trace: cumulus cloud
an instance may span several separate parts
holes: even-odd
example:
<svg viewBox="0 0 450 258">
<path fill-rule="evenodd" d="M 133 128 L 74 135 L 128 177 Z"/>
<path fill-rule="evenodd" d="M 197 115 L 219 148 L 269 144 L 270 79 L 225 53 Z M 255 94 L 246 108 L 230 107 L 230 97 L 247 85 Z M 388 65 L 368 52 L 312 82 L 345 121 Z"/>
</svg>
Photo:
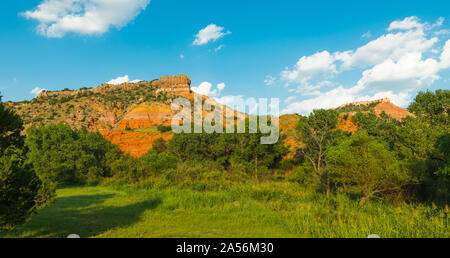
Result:
<svg viewBox="0 0 450 258">
<path fill-rule="evenodd" d="M 410 30 L 410 31 L 385 34 L 378 38 L 359 48 L 355 51 L 351 50 L 347 51 L 334 53 L 335 60 L 342 61 L 341 70 L 349 70 L 355 68 L 363 68 L 381 63 L 387 59 L 397 60 L 407 54 L 413 52 L 424 52 L 430 49 L 438 42 L 438 38 L 427 38 L 425 33 L 421 30 Z"/>
<path fill-rule="evenodd" d="M 37 28 L 38 33 L 46 37 L 59 38 L 70 32 L 85 35 L 100 35 L 108 31 L 111 27 L 115 27 L 119 29 L 126 25 L 144 10 L 150 2 L 150 0 L 45 0 L 32 10 L 27 11 L 21 14 L 26 18 L 36 20 L 40 23 Z"/>
<path fill-rule="evenodd" d="M 232 32 L 228 31 L 224 32 L 225 28 L 221 27 L 214 24 L 210 24 L 204 28 L 199 31 L 195 37 L 195 39 L 193 43 L 195 45 L 204 45 L 209 43 L 210 42 L 214 42 Z"/>
<path fill-rule="evenodd" d="M 319 52 L 311 56 L 304 56 L 300 58 L 293 69 L 288 69 L 284 70 L 281 74 L 282 78 L 289 81 L 299 81 L 305 78 L 310 78 L 315 75 L 324 74 L 335 73 L 337 72 L 335 63 L 335 58 L 327 51 L 322 51 L 324 52 Z"/>
<path fill-rule="evenodd" d="M 219 94 L 224 90 L 226 86 L 225 83 L 219 83 L 217 86 L 217 87 Z"/>
<path fill-rule="evenodd" d="M 216 88 L 213 88 L 212 84 L 209 82 L 202 82 L 199 86 L 193 87 L 191 87 L 191 90 L 197 93 L 211 97 L 215 97 L 219 95 L 225 88 L 225 83 L 219 83 Z"/>
<path fill-rule="evenodd" d="M 450 30 L 446 29 L 441 29 L 443 30 L 440 30 L 433 33 L 437 36 L 446 35 L 450 34 Z"/>
<path fill-rule="evenodd" d="M 443 69 L 450 68 L 450 40 L 448 40 L 445 45 L 442 52 L 440 57 L 441 67 Z"/>
<path fill-rule="evenodd" d="M 424 25 L 425 24 L 420 23 L 418 17 L 414 16 L 410 16 L 412 17 L 408 17 L 403 20 L 401 20 L 393 21 L 390 25 L 388 29 L 388 31 L 397 30 L 405 30 L 418 29 L 422 29 Z"/>
<path fill-rule="evenodd" d="M 30 94 L 37 96 L 43 91 L 47 90 L 45 89 L 43 89 L 39 87 L 36 87 L 30 91 Z"/>
<path fill-rule="evenodd" d="M 325 50 L 312 55 L 301 57 L 292 69 L 286 69 L 281 72 L 281 77 L 289 84 L 298 84 L 296 89 L 289 88 L 289 92 L 294 92 L 310 98 L 299 102 L 291 103 L 284 109 L 282 113 L 296 113 L 307 114 L 316 108 L 334 108 L 349 102 L 389 97 L 393 103 L 402 106 L 406 106 L 414 92 L 430 86 L 436 81 L 440 79 L 439 72 L 450 67 L 450 39 L 443 45 L 439 38 L 435 37 L 438 29 L 443 25 L 444 19 L 440 17 L 434 24 L 422 23 L 418 17 L 414 16 L 392 22 L 387 29 L 387 33 L 378 37 L 359 48 L 331 53 Z M 361 78 L 351 87 L 345 87 L 332 81 L 342 73 L 352 71 L 357 74 L 362 69 Z M 444 32 L 438 34 L 444 37 Z M 330 88 L 324 92 L 324 88 Z"/>
<path fill-rule="evenodd" d="M 129 77 L 128 75 L 124 75 L 126 76 L 118 77 L 116 78 L 111 80 L 108 82 L 106 83 L 114 85 L 119 85 L 125 83 L 136 83 L 142 81 L 138 79 L 136 80 L 131 80 L 130 82 Z"/>
<path fill-rule="evenodd" d="M 440 70 L 439 62 L 431 58 L 424 60 L 422 58 L 422 54 L 418 52 L 407 53 L 396 62 L 391 59 L 389 59 L 363 72 L 363 77 L 357 82 L 363 86 L 380 90 L 386 90 L 392 88 L 395 84 L 395 91 L 401 91 L 405 90 L 408 91 L 420 89 L 423 85 L 430 86 L 435 80 L 439 79 L 438 73 Z"/>
</svg>

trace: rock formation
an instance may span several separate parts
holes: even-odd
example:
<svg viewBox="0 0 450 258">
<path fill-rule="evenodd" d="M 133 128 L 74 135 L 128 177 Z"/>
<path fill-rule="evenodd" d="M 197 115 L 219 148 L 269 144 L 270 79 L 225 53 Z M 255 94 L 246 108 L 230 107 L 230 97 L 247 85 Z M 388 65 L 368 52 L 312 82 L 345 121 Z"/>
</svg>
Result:
<svg viewBox="0 0 450 258">
<path fill-rule="evenodd" d="M 157 93 L 162 91 L 176 93 L 182 92 L 185 93 L 190 93 L 191 91 L 190 87 L 191 81 L 189 77 L 185 75 L 177 75 L 173 76 L 164 76 L 157 80 L 149 81 L 142 81 L 134 83 L 123 83 L 119 85 L 114 85 L 106 83 L 98 87 L 94 88 L 84 88 L 77 90 L 73 90 L 51 91 L 43 90 L 36 98 L 41 98 L 54 96 L 65 97 L 75 96 L 79 94 L 88 93 L 90 92 L 95 93 L 104 93 L 110 91 L 122 90 L 129 91 L 133 90 L 137 88 L 155 88 Z"/>
<path fill-rule="evenodd" d="M 384 99 L 380 99 L 371 101 L 366 101 L 354 102 L 342 105 L 337 109 L 339 109 L 350 106 L 368 106 L 373 105 L 371 108 L 378 116 L 383 112 L 398 120 L 400 120 L 406 117 L 410 116 L 414 116 L 414 115 L 405 109 L 399 107 L 391 103 L 390 99 L 388 98 L 382 98 Z M 354 112 L 349 112 L 351 116 Z"/>
<path fill-rule="evenodd" d="M 362 101 L 349 103 L 341 105 L 340 107 L 344 107 L 352 105 L 356 106 L 361 105 L 368 105 L 378 103 L 391 103 L 391 102 L 389 98 L 382 98 L 384 99 L 380 99 L 371 101 Z"/>
</svg>

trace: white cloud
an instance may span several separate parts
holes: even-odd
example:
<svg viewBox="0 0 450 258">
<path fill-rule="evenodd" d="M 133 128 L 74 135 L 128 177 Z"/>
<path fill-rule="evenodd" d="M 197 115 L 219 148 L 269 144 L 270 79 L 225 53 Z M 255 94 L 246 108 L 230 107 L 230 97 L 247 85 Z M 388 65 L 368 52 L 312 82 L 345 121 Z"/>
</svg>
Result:
<svg viewBox="0 0 450 258">
<path fill-rule="evenodd" d="M 422 29 L 424 26 L 424 24 L 420 23 L 418 17 L 414 16 L 410 16 L 412 17 L 408 17 L 403 20 L 399 21 L 398 20 L 391 23 L 388 29 L 388 31 L 397 30 L 405 30 L 418 29 Z"/>
<path fill-rule="evenodd" d="M 448 40 L 445 45 L 442 52 L 440 57 L 441 67 L 443 69 L 450 68 L 450 40 Z"/>
<path fill-rule="evenodd" d="M 115 27 L 119 29 L 126 25 L 136 17 L 140 12 L 144 10 L 150 2 L 150 0 L 45 0 L 33 10 L 27 11 L 21 14 L 28 19 L 36 19 L 39 23 L 37 29 L 38 33 L 47 37 L 57 38 L 61 38 L 67 33 L 71 32 L 83 35 L 100 35 L 108 31 L 111 27 Z"/>
<path fill-rule="evenodd" d="M 391 102 L 399 106 L 405 107 L 411 101 L 411 96 L 407 93 L 394 93 L 391 91 L 379 92 L 373 95 L 363 95 L 364 87 L 359 86 L 355 86 L 351 88 L 345 88 L 341 86 L 321 94 L 313 98 L 289 104 L 286 108 L 281 111 L 282 114 L 298 113 L 303 115 L 307 115 L 315 109 L 325 108 L 324 109 L 336 108 L 344 104 L 359 101 L 375 100 L 383 98 L 390 98 Z"/>
<path fill-rule="evenodd" d="M 365 33 L 360 37 L 364 38 L 368 38 L 372 37 L 372 33 L 369 31 Z"/>
<path fill-rule="evenodd" d="M 384 98 L 388 98 L 392 101 L 391 102 L 398 106 L 403 107 L 407 107 L 407 106 L 410 102 L 412 98 L 410 94 L 408 93 L 402 92 L 398 93 L 394 93 L 391 91 L 382 91 L 384 92 L 379 92 L 374 95 L 370 96 L 365 96 L 359 97 L 359 100 L 369 100 L 367 101 L 378 100 Z"/>
<path fill-rule="evenodd" d="M 436 28 L 442 26 L 445 20 L 443 17 L 439 17 L 437 21 L 429 28 L 431 29 Z"/>
<path fill-rule="evenodd" d="M 186 57 L 182 54 L 179 55 L 180 59 L 184 59 Z"/>
<path fill-rule="evenodd" d="M 359 67 L 362 68 L 378 64 L 388 59 L 397 60 L 406 54 L 413 52 L 425 52 L 434 46 L 438 42 L 438 38 L 427 38 L 424 32 L 420 30 L 412 30 L 405 32 L 399 32 L 395 34 L 390 33 L 382 36 L 357 49 L 356 51 L 351 50 L 343 52 L 336 52 L 334 55 L 336 59 L 342 62 L 341 70 L 348 70 Z"/>
<path fill-rule="evenodd" d="M 274 84 L 276 80 L 276 78 L 270 75 L 267 75 L 265 81 L 264 79 L 264 83 L 268 86 L 270 86 Z"/>
<path fill-rule="evenodd" d="M 406 54 L 396 62 L 390 59 L 387 60 L 363 72 L 363 76 L 357 83 L 368 88 L 375 88 L 378 90 L 386 90 L 390 89 L 394 86 L 396 91 L 410 91 L 419 89 L 423 86 L 430 86 L 435 80 L 439 79 L 438 73 L 440 69 L 439 64 L 437 61 L 431 58 L 422 61 L 422 54 L 418 52 Z"/>
<path fill-rule="evenodd" d="M 124 75 L 126 76 L 118 77 L 116 78 L 111 80 L 108 82 L 106 83 L 114 85 L 119 85 L 125 83 L 136 83 L 142 81 L 140 80 L 139 79 L 130 81 L 128 75 Z"/>
<path fill-rule="evenodd" d="M 286 69 L 281 74 L 282 79 L 293 82 L 294 81 L 300 81 L 305 78 L 309 79 L 313 76 L 321 74 L 326 74 L 330 73 L 332 74 L 337 72 L 335 63 L 335 59 L 327 50 L 322 52 L 318 52 L 311 56 L 304 56 L 299 59 L 295 66 L 292 70 Z"/>
<path fill-rule="evenodd" d="M 317 83 L 313 84 L 310 83 L 309 79 L 303 79 L 297 87 L 298 88 L 294 91 L 297 93 L 301 93 L 305 95 L 310 95 L 315 92 L 315 91 L 324 87 L 327 87 L 335 85 L 330 81 L 328 80 L 318 81 Z"/>
<path fill-rule="evenodd" d="M 446 29 L 441 29 L 443 30 L 440 30 L 433 33 L 437 36 L 446 35 L 450 34 L 450 30 Z"/>
<path fill-rule="evenodd" d="M 197 93 L 211 97 L 215 97 L 219 96 L 221 92 L 225 89 L 226 86 L 225 83 L 219 83 L 215 89 L 213 89 L 212 83 L 204 81 L 206 82 L 202 82 L 200 85 L 195 87 L 191 87 L 191 90 Z"/>
<path fill-rule="evenodd" d="M 206 28 L 201 29 L 195 37 L 195 39 L 193 43 L 195 45 L 204 45 L 210 42 L 214 42 L 228 34 L 232 33 L 228 31 L 224 32 L 225 27 L 221 27 L 214 24 L 211 24 L 205 27 Z"/>
<path fill-rule="evenodd" d="M 30 91 L 30 94 L 32 94 L 36 96 L 37 96 L 43 91 L 47 89 L 43 89 L 39 87 L 36 87 Z"/>
<path fill-rule="evenodd" d="M 293 69 L 286 69 L 281 72 L 281 77 L 289 83 L 297 83 L 297 89 L 289 89 L 289 92 L 296 92 L 309 99 L 289 104 L 282 113 L 298 113 L 307 114 L 316 108 L 332 108 L 349 102 L 389 97 L 393 103 L 402 106 L 406 106 L 414 92 L 428 87 L 440 78 L 439 72 L 450 67 L 450 39 L 443 45 L 439 38 L 432 36 L 437 34 L 445 36 L 443 32 L 435 32 L 437 28 L 443 25 L 444 19 L 440 18 L 433 24 L 423 23 L 416 17 L 408 17 L 404 19 L 392 22 L 389 27 L 387 33 L 358 48 L 331 53 L 323 51 L 310 56 L 302 56 Z M 343 72 L 351 71 L 355 74 L 359 73 L 360 69 L 364 69 L 359 80 L 351 87 L 347 88 L 332 81 Z M 325 87 L 332 88 L 321 92 Z"/>
<path fill-rule="evenodd" d="M 197 93 L 208 96 L 215 96 L 217 92 L 217 90 L 211 90 L 212 88 L 212 84 L 208 82 L 202 82 L 199 86 L 195 87 L 191 87 L 191 90 Z"/>
<path fill-rule="evenodd" d="M 225 83 L 219 83 L 217 86 L 218 92 L 220 95 L 221 91 L 223 91 L 224 90 L 226 86 Z"/>
<path fill-rule="evenodd" d="M 298 97 L 295 96 L 291 96 L 287 98 L 284 100 L 284 103 L 288 104 L 289 103 L 290 103 Z"/>
<path fill-rule="evenodd" d="M 327 92 L 323 93 L 318 96 L 314 98 L 292 103 L 280 112 L 283 114 L 294 113 L 298 113 L 304 115 L 308 115 L 313 109 L 317 109 L 324 108 L 324 109 L 335 108 L 343 104 L 356 101 L 357 100 L 357 96 L 360 92 L 361 88 L 357 86 L 349 89 L 340 86 Z"/>
</svg>

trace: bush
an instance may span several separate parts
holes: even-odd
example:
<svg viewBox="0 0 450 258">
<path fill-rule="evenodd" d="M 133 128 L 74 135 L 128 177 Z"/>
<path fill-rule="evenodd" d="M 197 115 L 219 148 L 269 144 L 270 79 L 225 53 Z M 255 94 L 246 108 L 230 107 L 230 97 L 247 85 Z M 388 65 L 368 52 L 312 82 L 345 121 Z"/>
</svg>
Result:
<svg viewBox="0 0 450 258">
<path fill-rule="evenodd" d="M 344 192 L 358 196 L 361 204 L 366 200 L 372 198 L 383 198 L 384 195 L 395 192 L 401 192 L 408 183 L 410 183 L 411 178 L 408 172 L 396 158 L 395 154 L 389 151 L 386 145 L 378 142 L 364 131 L 359 131 L 350 137 L 342 139 L 337 145 L 330 148 L 327 157 L 327 168 L 329 172 L 330 181 L 338 187 Z"/>
<path fill-rule="evenodd" d="M 152 145 L 152 150 L 156 151 L 157 153 L 161 153 L 167 150 L 167 145 L 166 141 L 162 138 L 159 138 L 155 140 Z"/>
<path fill-rule="evenodd" d="M 109 176 L 110 172 L 109 162 L 106 158 L 114 158 L 118 155 L 117 147 L 113 145 L 98 133 L 92 133 L 85 130 L 72 130 L 69 126 L 61 124 L 36 127 L 32 127 L 28 129 L 25 144 L 29 151 L 27 154 L 27 161 L 32 164 L 38 175 L 45 180 L 59 184 L 67 185 L 82 184 L 94 184 L 100 182 L 103 177 Z"/>
<path fill-rule="evenodd" d="M 16 149 L 8 149 L 0 158 L 0 230 L 12 230 L 16 225 L 24 223 L 29 220 L 31 216 L 36 210 L 44 207 L 52 202 L 55 196 L 55 189 L 49 184 L 44 184 L 29 166 L 24 165 L 24 161 L 20 156 L 21 151 Z"/>
<path fill-rule="evenodd" d="M 23 122 L 19 115 L 15 112 L 13 108 L 9 107 L 1 102 L 1 94 L 0 97 L 0 153 L 10 146 L 14 146 L 20 148 L 22 147 L 24 138 L 21 134 L 21 132 L 23 129 Z"/>
<path fill-rule="evenodd" d="M 311 187 L 315 188 L 319 186 L 321 181 L 319 176 L 315 173 L 314 169 L 311 164 L 312 163 L 306 162 L 301 165 L 294 168 L 291 173 L 288 174 L 287 179 L 289 181 L 298 183 L 307 187 Z"/>
<path fill-rule="evenodd" d="M 172 130 L 171 126 L 158 125 L 157 128 L 159 132 L 163 133 L 168 132 Z"/>
</svg>

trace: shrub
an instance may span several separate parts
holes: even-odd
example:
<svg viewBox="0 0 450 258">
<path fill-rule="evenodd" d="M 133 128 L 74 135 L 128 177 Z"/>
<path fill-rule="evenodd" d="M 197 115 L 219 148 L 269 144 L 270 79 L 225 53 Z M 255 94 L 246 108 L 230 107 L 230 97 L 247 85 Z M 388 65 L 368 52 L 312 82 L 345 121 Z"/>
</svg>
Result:
<svg viewBox="0 0 450 258">
<path fill-rule="evenodd" d="M 394 192 L 401 192 L 408 183 L 410 182 L 411 178 L 408 172 L 396 158 L 395 154 L 389 151 L 386 145 L 378 142 L 364 131 L 359 131 L 350 137 L 341 140 L 337 145 L 330 148 L 327 157 L 327 168 L 329 172 L 330 181 L 343 191 L 350 194 L 359 196 L 361 205 L 366 200 L 372 198 L 381 198 L 386 194 Z"/>
<path fill-rule="evenodd" d="M 22 147 L 24 138 L 21 134 L 21 132 L 23 129 L 23 122 L 19 115 L 11 108 L 1 102 L 1 94 L 0 96 L 0 154 L 4 150 L 10 146 L 14 146 L 20 148 Z"/>
<path fill-rule="evenodd" d="M 168 132 L 172 130 L 171 126 L 158 125 L 157 128 L 159 132 L 163 133 Z"/>
<path fill-rule="evenodd" d="M 85 130 L 72 130 L 69 126 L 61 124 L 36 127 L 30 127 L 27 132 L 27 136 L 25 144 L 29 151 L 27 154 L 27 161 L 33 165 L 38 175 L 45 180 L 65 185 L 82 184 L 94 184 L 99 182 L 104 177 L 109 175 L 109 163 L 106 159 L 107 155 L 112 157 L 116 155 L 117 151 L 117 147 L 113 145 L 98 133 L 92 133 Z"/>
<path fill-rule="evenodd" d="M 16 225 L 24 223 L 29 220 L 31 216 L 36 210 L 44 207 L 52 202 L 55 196 L 54 188 L 49 184 L 44 184 L 29 166 L 24 165 L 24 161 L 20 156 L 21 151 L 16 149 L 8 149 L 0 158 L 0 230 L 12 230 Z"/>
<path fill-rule="evenodd" d="M 153 142 L 152 146 L 152 150 L 157 151 L 155 152 L 159 153 L 163 152 L 167 150 L 167 145 L 166 141 L 162 138 L 159 138 Z"/>
</svg>

